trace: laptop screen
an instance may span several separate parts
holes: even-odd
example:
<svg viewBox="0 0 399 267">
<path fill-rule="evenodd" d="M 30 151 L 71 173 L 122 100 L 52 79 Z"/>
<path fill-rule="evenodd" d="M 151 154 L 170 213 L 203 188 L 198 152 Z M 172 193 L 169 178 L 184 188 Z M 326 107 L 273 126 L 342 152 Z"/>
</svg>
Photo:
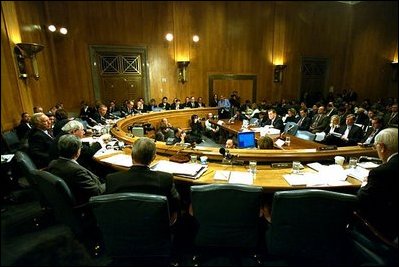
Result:
<svg viewBox="0 0 399 267">
<path fill-rule="evenodd" d="M 249 132 L 239 132 L 237 136 L 238 146 L 238 148 L 252 148 L 256 147 L 255 136 L 255 132 L 247 131 Z"/>
</svg>

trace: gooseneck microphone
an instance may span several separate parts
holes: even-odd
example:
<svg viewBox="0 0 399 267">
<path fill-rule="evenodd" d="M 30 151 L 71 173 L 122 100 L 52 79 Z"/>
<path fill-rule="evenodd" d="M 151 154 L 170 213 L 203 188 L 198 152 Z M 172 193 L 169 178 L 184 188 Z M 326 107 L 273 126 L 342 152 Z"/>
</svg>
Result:
<svg viewBox="0 0 399 267">
<path fill-rule="evenodd" d="M 226 159 L 230 159 L 229 160 L 233 158 L 233 155 L 230 154 L 229 150 L 227 150 L 223 147 L 222 146 L 219 150 L 219 153 L 223 155 Z"/>
</svg>

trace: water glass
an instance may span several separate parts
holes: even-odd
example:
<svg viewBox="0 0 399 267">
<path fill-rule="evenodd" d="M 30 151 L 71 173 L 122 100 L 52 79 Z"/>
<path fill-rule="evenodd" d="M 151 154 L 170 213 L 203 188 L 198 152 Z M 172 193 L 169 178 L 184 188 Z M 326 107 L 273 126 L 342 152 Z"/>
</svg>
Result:
<svg viewBox="0 0 399 267">
<path fill-rule="evenodd" d="M 300 169 L 301 163 L 298 161 L 293 161 L 292 168 L 292 173 L 294 174 L 298 174 L 300 173 Z"/>
<path fill-rule="evenodd" d="M 206 156 L 201 156 L 200 159 L 202 165 L 206 165 L 207 163 L 208 157 Z"/>
<path fill-rule="evenodd" d="M 349 168 L 354 168 L 357 166 L 357 162 L 359 160 L 355 157 L 350 157 L 349 162 Z"/>
<path fill-rule="evenodd" d="M 249 169 L 252 174 L 255 174 L 257 169 L 257 162 L 255 161 L 249 161 Z"/>
<path fill-rule="evenodd" d="M 190 156 L 191 162 L 192 163 L 196 163 L 197 161 L 197 155 L 192 155 Z"/>
<path fill-rule="evenodd" d="M 290 137 L 287 136 L 285 140 L 285 144 L 288 146 L 290 146 L 291 141 Z"/>
</svg>

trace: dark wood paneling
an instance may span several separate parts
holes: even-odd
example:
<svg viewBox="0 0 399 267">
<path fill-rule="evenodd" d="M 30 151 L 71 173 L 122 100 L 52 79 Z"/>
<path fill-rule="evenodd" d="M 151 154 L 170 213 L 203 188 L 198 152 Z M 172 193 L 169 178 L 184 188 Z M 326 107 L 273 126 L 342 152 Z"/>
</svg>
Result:
<svg viewBox="0 0 399 267">
<path fill-rule="evenodd" d="M 56 102 L 62 101 L 68 111 L 78 111 L 80 100 L 95 102 L 93 89 L 88 45 L 145 46 L 148 52 L 148 98 L 155 98 L 158 103 L 163 96 L 183 98 L 190 95 L 201 96 L 208 100 L 208 76 L 217 73 L 250 73 L 257 76 L 257 101 L 265 98 L 272 102 L 284 98 L 299 98 L 301 57 L 320 57 L 329 59 L 326 87 L 333 85 L 337 93 L 348 88 L 358 91 L 359 99 L 368 97 L 374 100 L 381 96 L 397 96 L 397 83 L 392 82 L 391 68 L 388 64 L 397 50 L 397 30 L 398 20 L 397 3 L 392 1 L 363 1 L 353 6 L 334 1 L 303 1 L 299 2 L 277 1 L 169 1 L 165 2 L 115 1 L 51 1 L 19 2 L 15 1 L 16 11 L 14 20 L 19 23 L 11 24 L 4 34 L 7 39 L 12 32 L 18 31 L 25 42 L 40 42 L 47 47 L 37 55 L 41 77 L 39 81 L 29 80 L 27 86 L 30 97 L 20 97 L 22 104 L 15 103 L 16 114 L 21 112 L 25 106 L 42 105 L 47 109 Z M 2 82 L 2 90 L 9 90 L 18 83 L 17 75 L 6 75 L 16 71 L 13 62 L 4 61 L 6 68 L 2 73 L 8 81 Z M 178 83 L 176 62 L 182 57 L 188 57 L 190 64 L 188 68 L 188 82 L 184 84 Z M 42 26 L 50 23 L 66 26 L 70 32 L 64 37 L 51 35 L 43 28 L 32 28 L 33 25 Z M 273 83 L 273 62 L 279 60 L 286 65 L 283 83 Z M 9 128 L 16 120 L 2 117 L 2 128 Z M 167 32 L 173 33 L 175 38 L 170 44 L 163 39 Z M 200 35 L 200 43 L 193 44 L 191 38 L 194 33 Z"/>
</svg>

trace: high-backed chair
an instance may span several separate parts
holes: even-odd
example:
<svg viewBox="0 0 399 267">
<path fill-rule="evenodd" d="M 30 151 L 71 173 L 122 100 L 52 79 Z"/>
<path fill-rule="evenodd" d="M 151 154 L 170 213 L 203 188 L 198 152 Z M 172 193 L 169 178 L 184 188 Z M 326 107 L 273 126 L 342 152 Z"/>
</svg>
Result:
<svg viewBox="0 0 399 267">
<path fill-rule="evenodd" d="M 266 234 L 267 248 L 269 254 L 283 257 L 285 259 L 303 260 L 308 263 L 311 261 L 318 262 L 322 261 L 333 264 L 336 261 L 346 261 L 347 252 L 351 249 L 348 235 L 346 229 L 357 202 L 357 198 L 353 195 L 329 191 L 314 189 L 304 189 L 302 190 L 280 191 L 274 194 L 272 205 L 271 221 Z"/>
<path fill-rule="evenodd" d="M 298 130 L 298 126 L 299 127 L 295 122 L 287 122 L 285 125 L 284 129 L 284 133 L 289 133 L 287 134 L 295 135 Z"/>
<path fill-rule="evenodd" d="M 61 178 L 46 171 L 40 170 L 34 170 L 33 173 L 39 189 L 49 205 L 53 210 L 56 218 L 58 221 L 68 226 L 76 236 L 76 237 L 87 245 L 91 246 L 95 242 L 98 237 L 98 231 L 97 231 L 94 217 L 88 204 L 77 205 L 74 197 L 65 181 Z"/>
<path fill-rule="evenodd" d="M 253 255 L 258 252 L 259 246 L 262 242 L 262 226 L 260 214 L 262 191 L 261 187 L 239 184 L 211 184 L 209 185 L 203 185 L 191 186 L 192 213 L 198 224 L 198 230 L 194 241 L 198 254 L 211 254 L 210 251 L 217 249 L 218 253 L 225 248 L 233 254 L 239 252 L 248 252 Z"/>
<path fill-rule="evenodd" d="M 314 134 L 308 131 L 298 130 L 297 131 L 295 135 L 297 137 L 305 140 L 314 141 L 316 136 L 316 134 Z"/>
<path fill-rule="evenodd" d="M 130 260 L 133 262 L 145 262 L 150 263 L 152 258 L 156 263 L 169 263 L 171 254 L 172 241 L 169 223 L 169 211 L 167 197 L 158 195 L 139 193 L 117 193 L 91 197 L 89 203 L 92 208 L 100 230 L 103 236 L 105 252 L 115 260 Z"/>
<path fill-rule="evenodd" d="M 2 133 L 2 138 L 6 147 L 7 154 L 8 153 L 15 153 L 21 146 L 20 140 L 19 139 L 15 131 L 13 130 L 11 131 L 7 131 Z"/>
</svg>

